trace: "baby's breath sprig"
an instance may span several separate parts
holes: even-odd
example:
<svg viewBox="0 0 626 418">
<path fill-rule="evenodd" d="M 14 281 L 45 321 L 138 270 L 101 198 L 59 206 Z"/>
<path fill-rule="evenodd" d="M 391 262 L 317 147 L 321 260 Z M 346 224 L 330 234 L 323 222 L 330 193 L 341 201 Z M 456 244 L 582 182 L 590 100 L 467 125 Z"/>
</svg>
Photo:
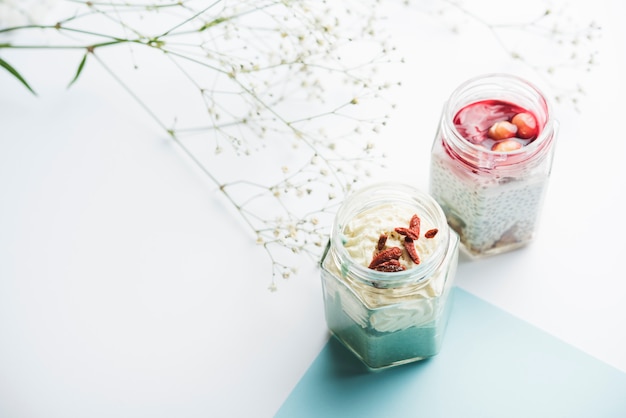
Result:
<svg viewBox="0 0 626 418">
<path fill-rule="evenodd" d="M 288 278 L 297 272 L 297 257 L 304 255 L 317 260 L 323 249 L 333 212 L 342 197 L 382 159 L 373 146 L 374 138 L 388 118 L 384 109 L 393 107 L 384 100 L 385 93 L 394 83 L 379 79 L 377 67 L 391 60 L 393 48 L 377 24 L 380 12 L 376 0 L 342 2 L 271 0 L 160 1 L 108 2 L 68 0 L 69 16 L 47 24 L 31 23 L 0 29 L 0 35 L 23 32 L 45 35 L 37 41 L 4 43 L 1 48 L 76 50 L 82 55 L 70 85 L 79 81 L 86 68 L 97 63 L 141 105 L 189 160 L 204 173 L 253 233 L 255 241 L 265 250 L 272 264 L 271 291 L 277 288 L 276 278 Z M 184 94 L 159 101 L 147 91 L 155 85 L 146 81 L 155 62 L 173 69 L 167 82 L 186 89 Z M 131 56 L 132 72 L 109 56 L 112 47 L 121 47 Z M 198 103 L 199 113 L 193 115 L 176 113 L 177 99 Z M 3 61 L 8 69 L 27 87 L 34 90 L 14 67 Z M 156 62 L 146 52 L 159 54 Z"/>
<path fill-rule="evenodd" d="M 399 83 L 393 80 L 381 80 L 379 67 L 395 59 L 395 49 L 384 30 L 382 6 L 378 0 L 346 0 L 339 2 L 312 0 L 150 0 L 114 1 L 54 0 L 65 7 L 65 15 L 49 23 L 25 11 L 31 10 L 16 0 L 0 0 L 0 11 L 13 7 L 18 24 L 6 27 L 0 21 L 0 65 L 33 93 L 38 89 L 2 56 L 3 49 L 24 50 L 42 49 L 76 51 L 77 68 L 68 84 L 79 83 L 85 70 L 98 64 L 139 104 L 190 161 L 199 168 L 252 233 L 255 242 L 268 254 L 272 273 L 269 289 L 277 289 L 277 279 L 293 277 L 303 255 L 317 261 L 325 246 L 328 229 L 341 198 L 383 160 L 374 144 L 378 133 L 386 125 L 393 103 L 386 102 L 386 92 Z M 588 70 L 594 65 L 593 41 L 598 37 L 599 28 L 594 22 L 583 28 L 568 18 L 566 11 L 545 8 L 527 20 L 509 22 L 486 17 L 451 0 L 443 0 L 435 14 L 457 30 L 468 21 L 486 28 L 512 60 L 546 76 L 556 87 L 558 100 L 576 103 L 583 88 L 558 85 L 562 72 Z M 536 42 L 551 42 L 560 53 L 545 57 L 535 57 Z M 195 111 L 178 112 L 181 102 L 196 104 Z M 153 80 L 155 64 L 168 79 Z M 113 52 L 127 54 L 129 60 L 116 60 Z M 5 35 L 29 35 L 7 39 Z"/>
</svg>

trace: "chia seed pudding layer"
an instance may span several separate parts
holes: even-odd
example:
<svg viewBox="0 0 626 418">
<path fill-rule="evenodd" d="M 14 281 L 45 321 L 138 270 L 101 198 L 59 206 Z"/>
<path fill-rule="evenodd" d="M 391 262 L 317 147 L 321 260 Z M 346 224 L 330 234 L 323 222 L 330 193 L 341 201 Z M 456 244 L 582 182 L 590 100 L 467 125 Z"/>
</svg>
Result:
<svg viewBox="0 0 626 418">
<path fill-rule="evenodd" d="M 552 116 L 549 104 L 542 93 L 531 84 L 515 76 L 503 74 L 488 74 L 467 81 L 456 89 L 445 104 L 431 154 L 430 181 L 430 194 L 444 210 L 449 226 L 459 234 L 462 246 L 473 257 L 493 255 L 505 252 L 524 246 L 533 240 L 549 178 L 558 123 Z"/>
<path fill-rule="evenodd" d="M 459 235 L 462 243 L 467 251 L 474 255 L 485 255 L 507 251 L 528 244 L 533 238 L 548 180 L 543 171 L 534 172 L 530 169 L 519 172 L 514 176 L 499 175 L 496 170 L 485 174 L 478 170 L 470 171 L 444 153 L 434 153 L 431 162 L 430 192 L 445 212 L 449 224 Z"/>
</svg>

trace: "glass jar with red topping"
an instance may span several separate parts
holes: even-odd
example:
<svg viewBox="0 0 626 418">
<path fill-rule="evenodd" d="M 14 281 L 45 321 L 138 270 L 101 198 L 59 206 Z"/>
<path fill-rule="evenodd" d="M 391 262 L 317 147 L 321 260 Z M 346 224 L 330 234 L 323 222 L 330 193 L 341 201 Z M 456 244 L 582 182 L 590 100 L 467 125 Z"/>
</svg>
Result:
<svg viewBox="0 0 626 418">
<path fill-rule="evenodd" d="M 415 361 L 436 355 L 440 350 L 451 306 L 451 291 L 458 258 L 458 235 L 447 226 L 445 215 L 439 206 L 429 195 L 405 184 L 392 182 L 372 185 L 350 195 L 338 210 L 332 229 L 328 247 L 321 261 L 326 322 L 331 333 L 371 369 L 378 369 Z"/>
<path fill-rule="evenodd" d="M 528 244 L 535 235 L 542 204 L 551 170 L 557 126 L 549 102 L 539 89 L 521 78 L 506 74 L 489 74 L 469 80 L 455 90 L 445 105 L 432 149 L 430 176 L 430 193 L 444 210 L 449 224 L 459 235 L 463 247 L 473 256 L 493 255 L 512 250 Z"/>
</svg>

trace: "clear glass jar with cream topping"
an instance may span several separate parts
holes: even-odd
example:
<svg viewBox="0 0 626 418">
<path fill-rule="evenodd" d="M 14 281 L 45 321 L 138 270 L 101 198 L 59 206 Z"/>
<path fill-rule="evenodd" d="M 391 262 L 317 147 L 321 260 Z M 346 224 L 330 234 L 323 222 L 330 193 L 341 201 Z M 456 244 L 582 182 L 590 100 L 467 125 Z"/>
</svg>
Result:
<svg viewBox="0 0 626 418">
<path fill-rule="evenodd" d="M 331 333 L 371 369 L 378 369 L 415 361 L 436 355 L 441 347 L 451 307 L 451 294 L 458 258 L 458 235 L 448 227 L 443 210 L 429 195 L 406 184 L 392 182 L 372 185 L 354 193 L 347 198 L 338 211 L 332 228 L 330 242 L 321 262 L 326 321 Z"/>
<path fill-rule="evenodd" d="M 445 105 L 432 149 L 430 179 L 430 193 L 442 207 L 452 228 L 459 234 L 462 246 L 471 255 L 477 257 L 502 253 L 526 245 L 534 238 L 552 164 L 557 125 L 548 101 L 536 87 L 521 78 L 505 74 L 489 74 L 469 80 L 455 90 Z"/>
</svg>

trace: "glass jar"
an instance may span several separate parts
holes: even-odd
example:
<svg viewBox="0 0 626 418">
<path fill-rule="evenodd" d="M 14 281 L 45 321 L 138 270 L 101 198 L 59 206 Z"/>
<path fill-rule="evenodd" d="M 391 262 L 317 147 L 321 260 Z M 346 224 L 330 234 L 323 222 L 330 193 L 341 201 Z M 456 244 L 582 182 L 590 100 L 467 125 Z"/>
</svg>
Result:
<svg viewBox="0 0 626 418">
<path fill-rule="evenodd" d="M 338 210 L 332 229 L 328 247 L 321 260 L 323 291 L 327 326 L 333 335 L 349 349 L 372 370 L 406 363 L 430 357 L 439 353 L 451 306 L 450 296 L 458 258 L 458 236 L 448 227 L 444 213 L 431 196 L 408 185 L 393 182 L 372 185 L 350 195 Z M 397 258 L 390 270 L 375 262 L 388 258 L 381 255 L 395 252 Z M 419 260 L 410 257 L 412 246 Z"/>
<path fill-rule="evenodd" d="M 476 257 L 506 252 L 528 244 L 534 237 L 551 169 L 558 122 L 554 120 L 550 104 L 537 88 L 521 78 L 505 74 L 489 74 L 469 80 L 455 90 L 445 105 L 432 149 L 430 179 L 430 193 L 444 210 L 449 224 L 459 235 L 463 248 Z M 529 134 L 522 123 L 512 127 L 515 132 L 511 138 L 503 138 L 494 131 L 496 119 L 505 119 L 510 127 L 514 114 L 530 114 L 530 125 L 535 124 L 534 131 Z M 516 142 L 515 147 L 502 150 L 497 144 Z"/>
</svg>

